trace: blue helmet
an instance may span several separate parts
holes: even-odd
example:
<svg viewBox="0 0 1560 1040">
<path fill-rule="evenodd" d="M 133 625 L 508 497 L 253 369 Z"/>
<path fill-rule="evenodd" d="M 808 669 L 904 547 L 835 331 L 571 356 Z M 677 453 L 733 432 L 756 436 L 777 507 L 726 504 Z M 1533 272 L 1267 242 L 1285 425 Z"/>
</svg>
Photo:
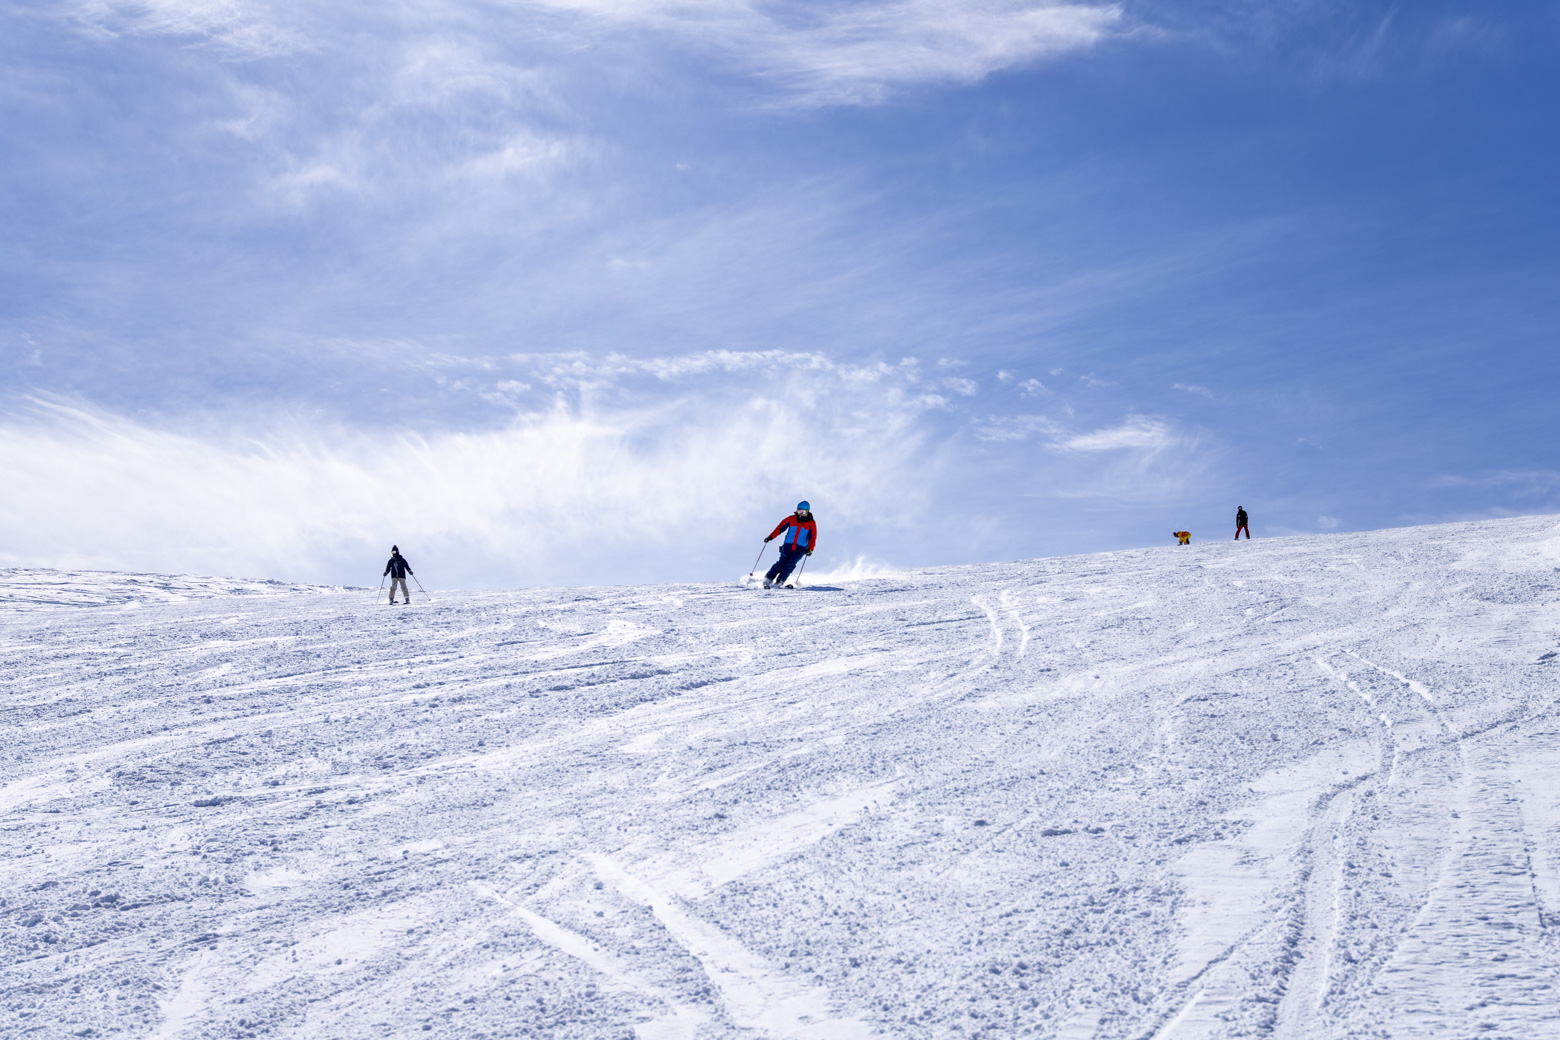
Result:
<svg viewBox="0 0 1560 1040">
<path fill-rule="evenodd" d="M 804 500 L 798 503 L 796 507 L 797 511 L 810 511 L 810 503 Z"/>
</svg>

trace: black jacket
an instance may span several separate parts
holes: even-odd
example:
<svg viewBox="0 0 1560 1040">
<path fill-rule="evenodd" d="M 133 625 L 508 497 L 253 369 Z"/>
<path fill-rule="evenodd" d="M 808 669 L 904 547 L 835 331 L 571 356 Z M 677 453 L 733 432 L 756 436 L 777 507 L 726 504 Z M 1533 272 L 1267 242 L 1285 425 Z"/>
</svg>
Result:
<svg viewBox="0 0 1560 1040">
<path fill-rule="evenodd" d="M 1237 512 L 1236 517 L 1236 522 L 1238 526 L 1246 526 L 1248 523 L 1248 517 L 1246 512 L 1242 509 Z"/>
<path fill-rule="evenodd" d="M 397 580 L 403 580 L 409 574 L 414 573 L 403 555 L 391 555 L 383 575 L 388 575 Z"/>
</svg>

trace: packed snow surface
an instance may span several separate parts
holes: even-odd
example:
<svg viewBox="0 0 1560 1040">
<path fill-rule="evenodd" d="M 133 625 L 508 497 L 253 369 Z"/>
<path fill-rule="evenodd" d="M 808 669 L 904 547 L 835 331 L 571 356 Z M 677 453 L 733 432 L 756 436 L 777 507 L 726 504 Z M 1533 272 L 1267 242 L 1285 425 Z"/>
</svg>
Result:
<svg viewBox="0 0 1560 1040">
<path fill-rule="evenodd" d="M 1348 535 L 1210 544 L 925 571 L 771 593 L 734 584 L 445 594 L 390 608 L 368 591 L 329 592 L 248 582 L 7 572 L 0 610 L 0 696 L 7 722 L 0 792 L 0 1036 L 183 1037 L 915 1038 L 1550 1037 L 1560 1035 L 1560 690 L 1560 529 L 1553 516 Z"/>
<path fill-rule="evenodd" d="M 227 597 L 237 595 L 280 595 L 313 592 L 344 592 L 340 586 L 303 586 L 271 580 L 251 580 L 114 572 L 75 571 L 35 568 L 0 569 L 0 608 L 44 608 L 62 606 L 100 606 L 111 605 L 134 609 L 144 604 L 178 602 L 193 598 Z"/>
</svg>

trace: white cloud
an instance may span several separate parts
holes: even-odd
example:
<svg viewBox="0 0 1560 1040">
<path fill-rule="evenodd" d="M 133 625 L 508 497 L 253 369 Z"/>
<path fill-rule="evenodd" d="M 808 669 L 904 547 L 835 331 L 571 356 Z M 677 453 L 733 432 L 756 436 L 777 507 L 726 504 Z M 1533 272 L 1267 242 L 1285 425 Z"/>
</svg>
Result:
<svg viewBox="0 0 1560 1040">
<path fill-rule="evenodd" d="M 1010 0 L 903 0 L 899 2 L 842 5 L 816 25 L 798 30 L 784 28 L 770 19 L 753 19 L 745 42 L 760 69 L 795 86 L 803 97 L 814 103 L 859 103 L 880 101 L 891 87 L 918 82 L 973 82 L 998 69 L 1095 44 L 1120 23 L 1120 6 Z"/>
<path fill-rule="evenodd" d="M 454 174 L 479 180 L 497 180 L 519 174 L 535 173 L 560 164 L 571 156 L 576 146 L 564 139 L 546 137 L 524 128 L 515 131 L 486 150 L 478 152 L 450 168 Z"/>
<path fill-rule="evenodd" d="M 666 577 L 680 572 L 674 562 L 754 533 L 780 500 L 806 494 L 835 526 L 910 522 L 934 487 L 941 462 L 907 378 L 850 381 L 854 370 L 825 364 L 805 374 L 771 365 L 762 382 L 768 393 L 716 396 L 709 385 L 687 384 L 647 405 L 604 400 L 526 413 L 499 430 L 421 434 L 397 430 L 320 430 L 284 423 L 216 436 L 159 428 L 77 405 L 44 400 L 0 423 L 0 475 L 14 504 L 0 515 L 0 563 L 353 580 L 354 560 L 373 572 L 374 555 L 393 540 L 448 559 L 443 579 L 468 583 L 603 580 L 615 574 Z M 607 359 L 601 367 L 558 365 L 582 381 L 631 362 Z M 641 564 L 647 557 L 672 561 L 647 573 Z"/>
<path fill-rule="evenodd" d="M 511 6 L 501 15 L 480 3 L 447 2 L 348 8 L 345 16 L 386 25 L 404 24 L 437 41 L 441 30 L 499 20 L 510 33 L 517 19 L 536 36 L 555 40 L 561 48 L 582 51 L 597 45 L 614 27 L 632 35 L 641 48 L 653 35 L 720 55 L 732 69 L 775 84 L 789 99 L 808 105 L 876 103 L 895 87 L 924 82 L 973 82 L 996 70 L 1093 45 L 1120 29 L 1123 19 L 1121 4 L 1050 0 L 889 0 L 824 5 L 772 4 L 754 0 L 543 0 Z M 131 6 L 107 0 L 76 0 L 71 9 L 74 18 L 96 36 L 135 33 L 194 37 L 248 58 L 269 57 L 323 46 L 322 12 L 302 5 L 256 0 L 146 0 Z"/>
<path fill-rule="evenodd" d="M 309 40 L 293 26 L 281 6 L 248 0 L 139 0 L 134 4 L 103 0 L 74 0 L 64 5 L 63 11 L 91 35 L 102 37 L 129 34 L 164 35 L 192 38 L 209 43 L 233 55 L 251 58 L 280 56 L 309 48 Z"/>
<path fill-rule="evenodd" d="M 1210 390 L 1204 386 L 1193 384 L 1176 383 L 1172 385 L 1172 389 L 1207 397 L 1211 398 L 1213 396 Z"/>
<path fill-rule="evenodd" d="M 1047 417 L 1039 415 L 1018 415 L 1014 416 L 991 416 L 976 425 L 975 436 L 982 441 L 1025 441 L 1036 433 L 1052 439 L 1063 434 L 1062 427 Z"/>
<path fill-rule="evenodd" d="M 576 166 L 595 155 L 596 145 L 583 133 L 542 128 L 558 107 L 541 73 L 495 55 L 479 40 L 430 28 L 427 38 L 365 40 L 366 54 L 332 71 L 339 79 L 330 90 L 292 96 L 283 107 L 291 118 L 267 120 L 269 157 L 262 166 L 261 197 L 288 207 L 302 206 L 324 190 L 366 198 L 407 199 L 431 193 L 455 193 L 469 204 L 483 202 L 482 192 L 505 192 L 518 183 L 545 186 L 550 175 Z M 492 219 L 492 210 L 479 204 L 473 208 Z"/>
<path fill-rule="evenodd" d="M 1161 418 L 1130 415 L 1117 425 L 1086 431 L 1045 415 L 992 416 L 974 425 L 974 436 L 1009 459 L 1017 468 L 1011 471 L 1035 496 L 1068 503 L 1067 510 L 1088 509 L 1159 510 L 1166 501 L 1185 496 L 1190 489 L 1202 486 L 1223 452 L 1198 432 L 1179 429 Z"/>
<path fill-rule="evenodd" d="M 89 36 L 102 40 L 128 36 L 170 37 L 222 59 L 201 64 L 179 57 L 178 66 L 200 68 L 202 105 L 189 107 L 206 128 L 244 140 L 259 202 L 297 209 L 323 196 L 406 200 L 421 193 L 490 191 L 518 178 L 538 179 L 594 155 L 587 134 L 562 129 L 553 78 L 534 55 L 523 57 L 500 42 L 513 36 L 520 13 L 469 3 L 307 5 L 283 0 L 74 0 L 61 15 Z M 564 44 L 552 56 L 564 64 L 580 48 Z M 267 62 L 286 57 L 288 66 Z M 543 17 L 533 7 L 530 21 Z"/>
<path fill-rule="evenodd" d="M 1124 451 L 1153 454 L 1174 446 L 1192 448 L 1198 438 L 1176 432 L 1164 419 L 1131 415 L 1119 425 L 1083 432 L 1069 429 L 1066 425 L 1043 415 L 990 416 L 976 424 L 975 435 L 983 441 L 1020 441 L 1036 436 L 1049 450 L 1066 454 L 1081 454 Z"/>
<path fill-rule="evenodd" d="M 759 0 L 541 0 L 537 5 L 583 17 L 593 33 L 616 25 L 641 33 L 650 31 L 723 55 L 732 68 L 777 84 L 791 101 L 806 105 L 867 104 L 883 101 L 893 88 L 922 82 L 971 82 L 1006 67 L 1092 46 L 1122 27 L 1121 4 L 1033 0 L 895 0 L 809 5 L 764 3 Z"/>
<path fill-rule="evenodd" d="M 1055 443 L 1058 449 L 1071 452 L 1099 452 L 1124 450 L 1159 451 L 1169 447 L 1178 441 L 1168 424 L 1161 420 L 1142 417 L 1131 417 L 1120 425 L 1066 438 Z"/>
</svg>

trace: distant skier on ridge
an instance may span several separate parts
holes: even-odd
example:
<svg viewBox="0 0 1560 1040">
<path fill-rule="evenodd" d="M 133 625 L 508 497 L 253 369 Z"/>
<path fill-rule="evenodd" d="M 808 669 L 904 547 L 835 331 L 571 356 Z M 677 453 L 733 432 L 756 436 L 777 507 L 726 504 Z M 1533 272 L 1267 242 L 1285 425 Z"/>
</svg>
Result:
<svg viewBox="0 0 1560 1040">
<path fill-rule="evenodd" d="M 409 605 L 411 601 L 406 581 L 407 575 L 414 573 L 406 559 L 401 555 L 397 546 L 393 545 L 390 556 L 383 574 L 391 576 L 390 597 L 389 601 L 392 606 L 395 602 L 394 596 L 398 584 L 405 600 L 405 605 Z"/>
<path fill-rule="evenodd" d="M 1251 537 L 1248 524 L 1248 516 L 1243 506 L 1238 506 L 1236 517 L 1237 528 L 1235 535 L 1235 540 L 1239 540 L 1242 531 L 1244 530 L 1248 541 Z"/>
<path fill-rule="evenodd" d="M 764 541 L 768 543 L 785 532 L 785 536 L 778 559 L 766 574 L 763 583 L 766 589 L 783 584 L 801 559 L 812 554 L 817 542 L 817 528 L 810 509 L 810 503 L 805 500 L 798 503 L 794 514 L 783 519 Z"/>
</svg>

